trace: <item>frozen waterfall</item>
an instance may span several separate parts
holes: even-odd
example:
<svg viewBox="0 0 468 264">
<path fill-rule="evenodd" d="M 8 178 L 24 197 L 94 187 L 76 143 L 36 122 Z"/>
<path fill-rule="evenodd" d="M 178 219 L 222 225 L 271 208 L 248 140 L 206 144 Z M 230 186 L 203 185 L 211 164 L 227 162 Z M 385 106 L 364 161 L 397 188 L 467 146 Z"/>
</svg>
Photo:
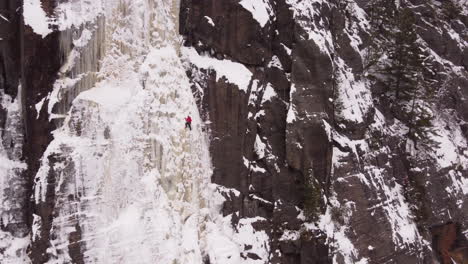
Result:
<svg viewBox="0 0 468 264">
<path fill-rule="evenodd" d="M 248 223 L 243 223 L 237 235 L 231 227 L 230 217 L 222 217 L 219 213 L 223 198 L 216 190 L 217 186 L 210 183 L 211 167 L 207 138 L 179 55 L 181 39 L 178 33 L 178 16 L 179 4 L 177 0 L 103 0 L 99 1 L 73 1 L 58 6 L 57 10 L 67 15 L 59 16 L 58 25 L 79 28 L 79 34 L 64 28 L 61 45 L 65 63 L 52 93 L 47 97 L 49 114 L 63 125 L 54 132 L 54 138 L 43 157 L 40 169 L 35 177 L 34 200 L 37 210 L 33 223 L 32 246 L 38 248 L 50 243 L 43 251 L 51 256 L 47 263 L 78 263 L 81 259 L 86 263 L 203 263 L 203 258 L 208 258 L 214 263 L 262 263 L 257 261 L 241 259 L 240 254 L 243 239 L 261 245 L 253 247 L 261 257 L 267 253 L 266 233 L 254 231 Z M 189 114 L 195 122 L 192 131 L 184 129 L 184 117 Z M 89 21 L 78 21 L 76 17 L 88 17 Z M 71 109 L 66 105 L 71 101 Z"/>
</svg>

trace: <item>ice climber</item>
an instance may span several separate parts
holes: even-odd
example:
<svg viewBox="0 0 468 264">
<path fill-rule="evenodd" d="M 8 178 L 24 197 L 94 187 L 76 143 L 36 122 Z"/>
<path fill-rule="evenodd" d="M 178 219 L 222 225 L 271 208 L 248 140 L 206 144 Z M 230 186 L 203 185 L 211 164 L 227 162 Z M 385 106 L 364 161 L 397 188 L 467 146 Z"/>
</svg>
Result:
<svg viewBox="0 0 468 264">
<path fill-rule="evenodd" d="M 188 127 L 191 131 L 191 124 L 192 120 L 189 114 L 185 119 L 186 123 L 185 124 L 185 128 L 186 128 Z"/>
</svg>

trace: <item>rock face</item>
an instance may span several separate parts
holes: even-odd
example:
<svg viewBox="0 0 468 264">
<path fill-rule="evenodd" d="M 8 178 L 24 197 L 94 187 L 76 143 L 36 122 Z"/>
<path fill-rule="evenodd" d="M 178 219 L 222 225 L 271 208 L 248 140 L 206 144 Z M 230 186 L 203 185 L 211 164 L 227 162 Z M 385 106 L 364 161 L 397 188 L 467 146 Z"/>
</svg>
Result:
<svg viewBox="0 0 468 264">
<path fill-rule="evenodd" d="M 31 181 L 26 176 L 22 152 L 24 137 L 24 129 L 22 117 L 20 78 L 22 70 L 21 55 L 21 16 L 15 11 L 20 7 L 20 3 L 16 1 L 1 1 L 0 6 L 0 121 L 0 220 L 0 261 L 7 263 L 11 261 L 25 261 L 25 254 L 27 243 L 27 238 L 30 228 L 28 221 L 29 217 L 29 201 Z M 17 243 L 14 247 L 12 243 Z"/>
<path fill-rule="evenodd" d="M 463 55 L 467 49 L 466 10 L 459 14 L 458 19 L 447 21 L 440 3 L 429 4 L 418 1 L 405 1 L 403 5 L 410 8 L 417 18 L 419 38 L 437 60 L 438 80 L 445 83 L 433 108 L 436 113 L 435 128 L 441 145 L 426 156 L 408 151 L 406 135 L 400 132 L 403 127 L 386 104 L 379 100 L 379 83 L 368 78 L 365 53 L 372 40 L 368 21 L 369 1 L 293 1 L 271 0 L 257 1 L 253 9 L 251 1 L 204 1 L 182 0 L 180 31 L 185 38 L 185 44 L 203 57 L 209 57 L 229 67 L 227 62 L 242 65 L 252 73 L 247 84 L 239 83 L 216 63 L 204 64 L 194 55 L 187 55 L 187 73 L 192 81 L 192 88 L 211 136 L 211 150 L 214 168 L 213 182 L 241 191 L 239 197 L 231 197 L 224 205 L 224 214 L 239 212 L 240 218 L 264 217 L 268 220 L 258 227 L 270 231 L 270 263 L 384 263 L 431 263 L 437 259 L 442 263 L 450 263 L 453 242 L 448 242 L 444 249 L 434 241 L 462 237 L 466 234 L 467 196 L 466 97 L 467 65 Z M 430 226 L 453 221 L 460 227 L 451 233 L 430 230 Z M 315 209 L 321 215 L 318 219 L 307 217 Z M 431 239 L 436 245 L 432 251 L 428 243 Z"/>
<path fill-rule="evenodd" d="M 1 17 L 0 26 L 0 63 L 0 99 L 7 103 L 0 104 L 0 125 L 3 147 L 0 152 L 4 151 L 8 154 L 6 159 L 13 165 L 4 167 L 6 174 L 3 183 L 10 186 L 11 190 L 7 189 L 3 190 L 2 195 L 3 203 L 15 203 L 18 208 L 12 212 L 6 208 L 2 208 L 2 229 L 11 233 L 13 237 L 20 238 L 30 233 L 32 225 L 39 220 L 32 216 L 42 215 L 41 223 L 46 227 L 41 230 L 41 239 L 31 244 L 28 254 L 33 263 L 45 263 L 48 258 L 44 251 L 50 246 L 49 239 L 49 233 L 53 217 L 52 212 L 55 205 L 55 198 L 52 189 L 47 203 L 39 206 L 32 205 L 30 200 L 33 194 L 34 178 L 40 167 L 40 161 L 45 150 L 53 138 L 51 131 L 57 127 L 55 122 L 50 121 L 50 114 L 47 110 L 48 97 L 52 91 L 57 80 L 60 67 L 65 63 L 69 50 L 64 51 L 63 42 L 66 37 L 73 38 L 68 32 L 55 31 L 45 36 L 38 35 L 31 27 L 24 24 L 23 9 L 21 1 L 3 1 L 0 5 L 0 13 Z M 54 8 L 58 3 L 54 0 L 41 0 L 41 4 L 46 14 L 52 17 Z M 18 259 L 19 253 L 15 253 L 17 258 L 8 259 L 8 253 L 3 261 L 27 261 Z M 9 104 L 18 105 L 21 109 L 17 110 L 11 106 L 7 108 Z M 50 186 L 53 186 L 55 177 L 51 176 Z"/>
<path fill-rule="evenodd" d="M 17 1 L 4 1 L 1 5 L 2 22 L 1 65 L 2 78 L 0 80 L 0 89 L 4 96 L 9 96 L 11 103 L 15 102 L 22 108 L 16 113 L 11 108 L 6 110 L 6 120 L 10 119 L 17 114 L 22 116 L 14 123 L 6 124 L 1 127 L 3 131 L 2 136 L 4 144 L 11 141 L 11 145 L 5 147 L 7 153 L 15 149 L 17 154 L 7 156 L 10 161 L 25 161 L 28 169 L 19 171 L 15 169 L 9 173 L 10 183 L 4 182 L 13 186 L 13 195 L 4 192 L 4 198 L 7 202 L 10 198 L 21 207 L 20 216 L 16 215 L 2 216 L 5 222 L 13 222 L 17 226 L 11 231 L 14 236 L 21 237 L 29 233 L 32 220 L 32 213 L 35 209 L 30 207 L 30 197 L 32 193 L 33 179 L 39 167 L 39 160 L 52 137 L 51 133 L 52 127 L 45 115 L 37 117 L 35 106 L 51 89 L 56 77 L 61 61 L 57 55 L 58 45 L 57 32 L 43 39 L 27 27 L 24 27 L 21 12 L 21 3 Z M 7 139 L 9 134 L 21 134 L 13 141 Z"/>
<path fill-rule="evenodd" d="M 1 68 L 1 86 L 5 93 L 16 96 L 18 84 L 20 78 L 21 64 L 19 59 L 21 55 L 20 42 L 20 16 L 15 10 L 21 5 L 15 1 L 3 1 L 0 6 L 2 11 L 1 30 L 2 41 L 1 44 L 1 57 L 3 62 Z"/>
<path fill-rule="evenodd" d="M 0 8 L 0 263 L 96 263 L 113 262 L 134 263 L 136 256 L 144 263 L 173 263 L 273 263 L 280 264 L 339 263 L 467 263 L 468 196 L 468 7 L 461 1 L 457 12 L 447 6 L 447 1 L 398 0 L 399 8 L 408 8 L 416 18 L 417 42 L 433 62 L 435 97 L 424 101 L 434 115 L 432 139 L 439 144 L 433 148 L 423 150 L 415 147 L 398 112 L 384 95 L 386 81 L 375 77 L 368 62 L 373 41 L 384 37 L 371 32 L 371 0 L 179 0 L 76 1 L 56 0 L 19 1 L 3 0 Z M 193 135 L 175 125 L 187 112 L 195 118 Z M 178 25 L 184 47 L 180 47 L 175 30 Z M 196 101 L 201 120 L 196 112 L 188 85 Z M 204 135 L 208 135 L 208 144 L 212 165 L 209 161 Z"/>
<path fill-rule="evenodd" d="M 296 233 L 301 229 L 300 211 L 297 206 L 302 207 L 305 195 L 304 182 L 314 174 L 320 186 L 326 186 L 330 176 L 331 158 L 331 145 L 322 118 L 329 115 L 331 109 L 328 99 L 330 91 L 325 88 L 332 83 L 330 74 L 332 67 L 330 57 L 319 52 L 320 48 L 312 41 L 308 40 L 303 28 L 296 26 L 290 6 L 283 1 L 261 3 L 261 7 L 270 17 L 263 27 L 250 13 L 236 1 L 217 2 L 183 1 L 181 9 L 181 33 L 186 36 L 187 45 L 193 45 L 200 52 L 207 52 L 216 58 L 224 58 L 241 63 L 253 73 L 248 87 L 239 87 L 229 81 L 220 77 L 216 70 L 199 68 L 196 64 L 189 71 L 196 93 L 199 86 L 202 90 L 198 97 L 201 112 L 209 123 L 212 138 L 211 149 L 214 167 L 213 182 L 241 191 L 241 196 L 226 204 L 224 213 L 229 214 L 239 211 L 242 218 L 260 216 L 270 220 L 262 229 L 271 231 L 271 263 L 327 263 L 328 249 L 318 237 L 304 234 L 307 239 L 283 240 L 285 230 Z M 293 125 L 288 122 L 288 111 L 299 120 Z M 297 18 L 305 21 L 310 18 L 305 16 Z"/>
</svg>

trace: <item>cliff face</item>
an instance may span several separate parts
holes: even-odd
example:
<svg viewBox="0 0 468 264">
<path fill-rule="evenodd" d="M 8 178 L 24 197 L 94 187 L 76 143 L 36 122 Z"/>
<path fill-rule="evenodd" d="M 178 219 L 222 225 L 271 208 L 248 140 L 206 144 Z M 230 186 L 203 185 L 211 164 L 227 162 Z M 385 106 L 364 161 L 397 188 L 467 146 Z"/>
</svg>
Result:
<svg viewBox="0 0 468 264">
<path fill-rule="evenodd" d="M 431 83 L 432 97 L 418 98 L 417 105 L 431 113 L 430 132 L 431 148 L 419 144 L 405 115 L 405 105 L 397 105 L 390 92 L 388 73 L 375 65 L 387 67 L 392 56 L 392 25 L 375 25 L 387 17 L 375 11 L 375 1 L 361 0 L 222 0 L 101 0 L 97 1 L 9 0 L 0 3 L 0 263 L 9 263 L 141 263 L 341 263 L 466 263 L 468 257 L 466 233 L 468 228 L 468 102 L 468 16 L 466 3 L 459 2 L 455 9 L 444 1 L 395 1 L 395 10 L 410 10 L 418 49 L 423 50 L 429 73 L 421 74 L 419 83 Z M 194 120 L 193 131 L 183 130 L 183 118 L 189 113 Z"/>
<path fill-rule="evenodd" d="M 1 245 L 3 255 L 1 262 L 18 261 L 26 261 L 24 253 L 28 244 L 27 235 L 31 232 L 32 213 L 35 209 L 30 204 L 33 186 L 33 179 L 39 167 L 39 160 L 52 137 L 50 133 L 54 126 L 47 121 L 47 116 L 37 116 L 35 106 L 51 89 L 61 62 L 58 53 L 58 31 L 44 38 L 43 38 L 24 25 L 22 14 L 22 3 L 18 1 L 3 1 L 0 5 L 0 11 L 2 20 L 0 25 L 2 33 L 0 37 L 1 61 L 0 97 L 2 101 L 0 108 L 0 127 L 3 146 L 0 150 L 2 158 L 2 189 L 1 193 L 2 205 L 1 211 L 2 225 L 2 240 L 6 243 Z"/>
<path fill-rule="evenodd" d="M 399 8 L 408 7 L 417 18 L 417 32 L 420 45 L 429 50 L 437 69 L 437 99 L 430 104 L 435 116 L 433 125 L 439 145 L 431 150 L 411 149 L 405 127 L 387 102 L 381 99 L 382 82 L 371 78 L 367 64 L 367 54 L 374 41 L 381 36 L 373 34 L 370 23 L 371 1 L 204 1 L 184 0 L 182 4 L 180 33 L 185 36 L 185 45 L 194 49 L 202 56 L 243 66 L 253 74 L 242 83 L 235 83 L 226 63 L 225 68 L 193 59 L 196 55 L 187 56 L 187 69 L 201 114 L 209 125 L 214 171 L 212 178 L 214 182 L 241 191 L 239 196 L 230 195 L 223 212 L 227 214 L 238 212 L 240 218 L 265 217 L 257 227 L 268 232 L 271 240 L 270 263 L 324 263 L 333 261 L 339 263 L 432 263 L 436 257 L 442 263 L 450 263 L 450 254 L 463 251 L 467 239 L 452 243 L 446 236 L 464 237 L 467 223 L 467 146 L 466 141 L 467 53 L 466 6 L 456 18 L 447 19 L 442 2 L 404 1 Z M 457 235 L 436 231 L 431 226 L 451 222 L 459 226 Z M 446 250 L 431 249 L 431 243 L 448 243 Z M 318 210 L 320 216 L 311 221 L 306 215 L 312 210 Z"/>
</svg>

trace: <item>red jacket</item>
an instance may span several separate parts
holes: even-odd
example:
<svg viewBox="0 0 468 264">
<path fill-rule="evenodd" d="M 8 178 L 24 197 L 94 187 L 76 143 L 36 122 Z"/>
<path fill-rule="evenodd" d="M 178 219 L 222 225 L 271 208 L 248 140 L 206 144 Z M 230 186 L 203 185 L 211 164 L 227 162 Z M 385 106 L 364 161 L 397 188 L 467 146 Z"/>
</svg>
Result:
<svg viewBox="0 0 468 264">
<path fill-rule="evenodd" d="M 190 116 L 186 116 L 188 117 L 184 120 L 188 123 L 191 123 L 192 121 L 191 117 Z"/>
</svg>

